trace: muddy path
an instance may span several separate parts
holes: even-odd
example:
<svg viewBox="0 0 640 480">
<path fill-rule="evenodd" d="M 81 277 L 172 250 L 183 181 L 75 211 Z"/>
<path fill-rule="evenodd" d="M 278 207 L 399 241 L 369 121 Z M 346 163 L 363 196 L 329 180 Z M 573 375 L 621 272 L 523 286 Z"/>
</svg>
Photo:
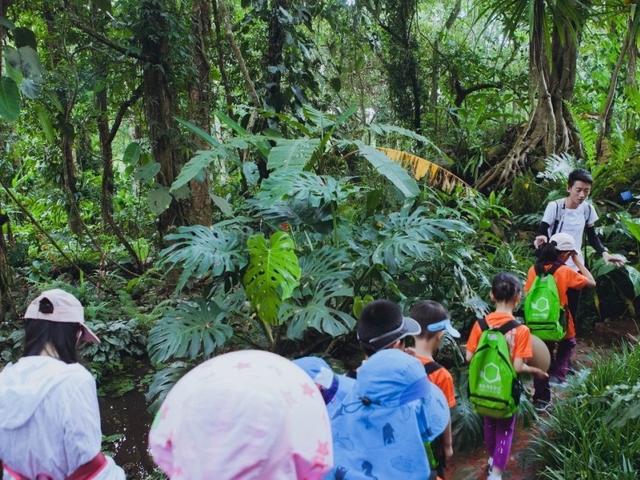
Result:
<svg viewBox="0 0 640 480">
<path fill-rule="evenodd" d="M 632 341 L 640 335 L 635 322 L 631 319 L 613 322 L 599 323 L 595 325 L 594 331 L 585 339 L 578 338 L 578 344 L 574 354 L 573 366 L 577 370 L 590 367 L 593 363 L 594 356 L 618 348 L 622 341 Z M 545 467 L 537 462 L 532 448 L 534 439 L 539 433 L 535 427 L 525 428 L 519 424 L 516 430 L 509 463 L 503 475 L 503 480 L 535 480 L 538 473 Z M 479 447 L 470 452 L 455 453 L 451 467 L 447 471 L 446 480 L 483 480 L 487 478 L 487 454 L 484 447 Z M 561 393 L 555 392 L 553 398 L 558 399 Z"/>
</svg>

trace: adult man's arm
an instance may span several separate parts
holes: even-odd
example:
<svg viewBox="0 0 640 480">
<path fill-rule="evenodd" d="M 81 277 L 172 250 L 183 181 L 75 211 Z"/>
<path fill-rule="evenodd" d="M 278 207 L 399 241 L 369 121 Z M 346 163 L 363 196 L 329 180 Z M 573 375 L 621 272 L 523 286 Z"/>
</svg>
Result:
<svg viewBox="0 0 640 480">
<path fill-rule="evenodd" d="M 602 255 L 603 260 L 607 263 L 610 263 L 614 265 L 619 267 L 624 265 L 628 262 L 624 256 L 616 254 L 610 254 L 597 233 L 595 229 L 594 225 L 586 226 L 586 231 L 587 239 L 589 243 L 594 249 L 598 254 Z"/>
</svg>

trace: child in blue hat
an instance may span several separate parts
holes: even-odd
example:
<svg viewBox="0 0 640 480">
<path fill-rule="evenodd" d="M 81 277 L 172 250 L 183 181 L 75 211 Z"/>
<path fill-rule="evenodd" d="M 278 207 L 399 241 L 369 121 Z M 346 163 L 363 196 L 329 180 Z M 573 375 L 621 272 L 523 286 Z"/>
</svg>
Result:
<svg viewBox="0 0 640 480">
<path fill-rule="evenodd" d="M 438 389 L 429 382 L 419 361 L 413 357 L 397 349 L 387 349 L 376 353 L 358 369 L 358 377 L 354 386 L 332 418 L 332 425 L 334 449 L 334 468 L 325 479 L 335 480 L 363 480 L 380 479 L 426 480 L 431 472 L 422 442 L 433 439 L 444 430 L 449 421 L 449 411 L 443 397 L 437 399 L 433 393 Z"/>
<path fill-rule="evenodd" d="M 356 382 L 332 417 L 332 424 L 335 464 L 334 469 L 327 475 L 326 480 L 363 480 L 380 479 L 424 480 L 430 477 L 431 471 L 424 449 L 424 442 L 433 440 L 444 431 L 450 419 L 449 411 L 446 400 L 441 391 L 427 379 L 423 365 L 415 358 L 403 352 L 405 336 L 420 334 L 420 325 L 411 318 L 403 316 L 399 306 L 387 300 L 377 300 L 364 307 L 357 326 L 358 339 L 368 358 L 357 371 Z"/>
<path fill-rule="evenodd" d="M 318 387 L 326 404 L 330 419 L 353 386 L 355 380 L 344 375 L 338 375 L 334 373 L 329 365 L 324 359 L 313 356 L 308 356 L 294 360 L 293 363 L 302 368 Z"/>
</svg>

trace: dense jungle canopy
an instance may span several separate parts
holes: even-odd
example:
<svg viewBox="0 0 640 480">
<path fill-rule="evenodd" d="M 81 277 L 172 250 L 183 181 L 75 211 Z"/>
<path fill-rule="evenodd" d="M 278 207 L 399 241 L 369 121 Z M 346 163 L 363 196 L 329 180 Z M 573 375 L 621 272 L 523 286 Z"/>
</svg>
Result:
<svg viewBox="0 0 640 480">
<path fill-rule="evenodd" d="M 592 201 L 599 211 L 598 231 L 609 248 L 630 258 L 626 268 L 613 269 L 590 250 L 585 251 L 599 288 L 583 300 L 580 334 L 589 335 L 595 323 L 624 319 L 635 325 L 625 340 L 635 340 L 640 276 L 640 100 L 637 72 L 640 31 L 640 0 L 0 0 L 0 365 L 18 358 L 22 346 L 20 319 L 28 302 L 45 288 L 60 287 L 73 292 L 85 305 L 88 322 L 104 342 L 85 351 L 85 360 L 99 380 L 101 396 L 113 399 L 133 391 L 148 395 L 138 411 L 155 410 L 175 381 L 194 365 L 219 352 L 243 348 L 267 349 L 290 357 L 321 353 L 339 370 L 357 365 L 361 357 L 353 329 L 362 307 L 374 298 L 389 298 L 408 308 L 415 300 L 430 298 L 445 303 L 463 334 L 489 307 L 488 291 L 493 274 L 508 270 L 522 277 L 534 260 L 532 242 L 546 202 L 565 195 L 567 172 L 580 165 L 593 173 Z M 628 419 L 590 474 L 579 469 L 585 452 L 565 439 L 566 451 L 543 450 L 545 478 L 636 478 L 640 470 L 639 357 L 630 347 L 610 361 L 634 366 L 627 379 L 600 374 L 586 390 L 612 396 L 606 385 L 618 385 Z M 453 422 L 457 448 L 473 448 L 481 437 L 481 426 L 463 400 Z M 131 478 L 162 478 L 144 460 Z M 465 375 L 458 349 L 450 345 L 443 355 Z M 585 427 L 584 435 L 608 442 L 600 427 Z M 566 433 L 569 409 L 550 428 Z M 119 431 L 109 431 L 108 444 L 117 444 Z"/>
</svg>

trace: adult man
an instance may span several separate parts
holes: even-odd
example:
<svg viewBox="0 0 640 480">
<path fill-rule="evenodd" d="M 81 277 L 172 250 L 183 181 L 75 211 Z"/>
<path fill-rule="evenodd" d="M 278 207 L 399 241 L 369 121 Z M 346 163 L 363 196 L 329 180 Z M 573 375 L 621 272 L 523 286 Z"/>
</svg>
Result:
<svg viewBox="0 0 640 480">
<path fill-rule="evenodd" d="M 605 262 L 620 266 L 625 264 L 626 260 L 622 255 L 610 254 L 595 231 L 595 226 L 598 216 L 592 204 L 587 201 L 592 189 L 593 179 L 590 173 L 582 168 L 571 171 L 568 178 L 567 197 L 548 203 L 539 226 L 534 243 L 536 248 L 547 242 L 550 237 L 557 233 L 567 233 L 573 237 L 575 246 L 581 261 L 584 262 L 581 251 L 582 241 L 583 236 L 586 231 L 588 241 L 598 254 L 601 254 Z M 573 318 L 576 319 L 577 309 L 580 294 L 577 290 L 569 289 L 568 296 L 569 305 Z M 576 271 L 578 270 L 571 258 L 565 264 Z"/>
</svg>

